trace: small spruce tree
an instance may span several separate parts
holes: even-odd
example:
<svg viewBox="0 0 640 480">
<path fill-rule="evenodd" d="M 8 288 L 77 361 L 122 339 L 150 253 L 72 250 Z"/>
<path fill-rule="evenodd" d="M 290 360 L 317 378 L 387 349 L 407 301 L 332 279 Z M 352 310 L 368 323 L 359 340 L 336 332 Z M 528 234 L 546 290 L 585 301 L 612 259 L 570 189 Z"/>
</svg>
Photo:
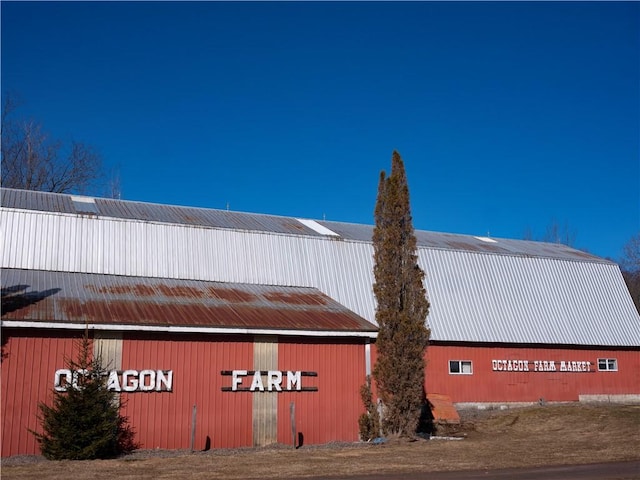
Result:
<svg viewBox="0 0 640 480">
<path fill-rule="evenodd" d="M 425 402 L 424 383 L 425 370 L 424 357 L 430 334 L 425 324 L 429 306 L 423 282 L 424 273 L 417 263 L 417 242 L 414 232 L 410 210 L 408 186 L 403 162 L 398 152 L 393 151 L 391 173 L 388 177 L 381 171 L 375 213 L 375 226 L 373 234 L 374 260 L 374 293 L 377 301 L 376 318 L 379 328 L 376 344 L 378 357 L 373 373 L 379 393 L 384 405 L 382 424 L 385 434 L 413 437 L 417 430 L 422 407 Z"/>
<path fill-rule="evenodd" d="M 108 390 L 106 386 L 107 373 L 104 369 L 99 355 L 92 357 L 90 340 L 86 331 L 79 345 L 78 360 L 68 360 L 68 369 L 72 371 L 73 379 L 72 385 L 67 385 L 66 391 L 54 391 L 52 406 L 40 402 L 38 419 L 43 427 L 43 433 L 32 431 L 40 445 L 42 453 L 49 460 L 80 460 L 113 458 L 136 449 L 138 445 L 134 440 L 134 432 L 128 424 L 128 419 L 120 414 L 119 402 L 114 392 Z"/>
</svg>

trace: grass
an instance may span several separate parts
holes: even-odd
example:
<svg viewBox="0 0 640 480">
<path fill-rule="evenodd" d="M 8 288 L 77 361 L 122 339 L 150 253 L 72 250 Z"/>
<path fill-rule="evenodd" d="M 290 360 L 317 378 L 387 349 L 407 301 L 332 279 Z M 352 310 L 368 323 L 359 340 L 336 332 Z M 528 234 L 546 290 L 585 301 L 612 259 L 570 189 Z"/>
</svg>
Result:
<svg viewBox="0 0 640 480">
<path fill-rule="evenodd" d="M 172 452 L 170 458 L 150 457 L 143 452 L 115 460 L 40 462 L 20 464 L 9 459 L 2 462 L 2 477 L 21 479 L 68 479 L 72 473 L 74 480 L 102 477 L 137 478 L 217 478 L 238 479 L 259 478 L 326 477 L 375 473 L 380 474 L 477 469 L 486 469 L 627 461 L 640 459 L 640 406 L 626 406 L 548 405 L 470 415 L 464 415 L 461 427 L 446 431 L 447 435 L 464 436 L 462 441 L 430 440 L 405 441 L 391 440 L 381 445 L 368 444 L 309 446 L 297 450 L 281 447 L 203 452 Z"/>
</svg>

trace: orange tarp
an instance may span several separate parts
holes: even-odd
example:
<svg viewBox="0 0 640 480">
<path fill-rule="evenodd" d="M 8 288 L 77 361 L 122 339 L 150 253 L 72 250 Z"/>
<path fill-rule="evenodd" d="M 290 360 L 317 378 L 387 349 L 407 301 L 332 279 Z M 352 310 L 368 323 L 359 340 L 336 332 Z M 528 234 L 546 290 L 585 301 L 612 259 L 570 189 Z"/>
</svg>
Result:
<svg viewBox="0 0 640 480">
<path fill-rule="evenodd" d="M 427 395 L 427 399 L 430 403 L 432 407 L 432 413 L 434 418 L 434 422 L 453 423 L 460 423 L 460 417 L 449 396 L 442 394 L 435 394 L 431 393 Z"/>
</svg>

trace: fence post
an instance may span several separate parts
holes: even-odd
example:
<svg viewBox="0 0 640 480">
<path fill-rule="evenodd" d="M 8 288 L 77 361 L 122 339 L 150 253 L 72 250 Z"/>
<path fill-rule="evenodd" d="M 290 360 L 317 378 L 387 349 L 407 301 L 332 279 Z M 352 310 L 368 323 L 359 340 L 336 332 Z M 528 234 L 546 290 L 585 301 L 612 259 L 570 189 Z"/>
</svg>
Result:
<svg viewBox="0 0 640 480">
<path fill-rule="evenodd" d="M 295 414 L 295 403 L 291 401 L 290 406 L 291 427 L 292 431 L 292 441 L 293 447 L 295 450 L 296 446 L 296 435 Z"/>
</svg>

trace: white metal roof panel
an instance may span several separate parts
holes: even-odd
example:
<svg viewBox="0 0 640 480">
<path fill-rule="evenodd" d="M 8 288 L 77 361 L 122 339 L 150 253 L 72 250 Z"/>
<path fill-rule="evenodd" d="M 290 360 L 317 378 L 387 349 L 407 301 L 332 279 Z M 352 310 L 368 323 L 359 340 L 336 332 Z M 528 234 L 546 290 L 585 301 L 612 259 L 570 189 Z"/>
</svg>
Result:
<svg viewBox="0 0 640 480">
<path fill-rule="evenodd" d="M 373 226 L 287 217 L 280 216 L 191 207 L 186 207 L 101 198 L 95 198 L 88 213 L 86 207 L 92 199 L 84 196 L 82 204 L 78 207 L 77 197 L 70 195 L 2 188 L 0 200 L 1 206 L 13 209 L 17 209 L 74 214 L 90 213 L 105 218 L 113 218 L 182 225 L 296 235 L 321 236 L 329 235 L 346 240 L 371 242 Z M 606 260 L 559 243 L 548 243 L 531 241 L 493 238 L 488 242 L 483 237 L 416 230 L 417 246 L 455 250 L 464 250 L 489 253 L 544 257 L 605 262 Z"/>
<path fill-rule="evenodd" d="M 317 221 L 340 237 L 298 230 L 288 232 L 267 225 L 261 230 L 184 223 L 153 221 L 96 215 L 12 207 L 2 204 L 0 219 L 3 249 L 0 267 L 74 272 L 316 288 L 369 321 L 375 323 L 375 299 L 373 295 L 373 253 L 370 226 Z M 621 346 L 640 346 L 640 321 L 617 264 L 560 245 L 500 239 L 493 243 L 466 236 L 416 232 L 419 240 L 419 263 L 426 273 L 426 287 L 432 306 L 428 321 L 434 341 Z M 56 206 L 74 207 L 66 197 L 54 195 Z M 278 220 L 280 226 L 293 222 L 306 229 L 296 219 L 283 217 Z"/>
</svg>

